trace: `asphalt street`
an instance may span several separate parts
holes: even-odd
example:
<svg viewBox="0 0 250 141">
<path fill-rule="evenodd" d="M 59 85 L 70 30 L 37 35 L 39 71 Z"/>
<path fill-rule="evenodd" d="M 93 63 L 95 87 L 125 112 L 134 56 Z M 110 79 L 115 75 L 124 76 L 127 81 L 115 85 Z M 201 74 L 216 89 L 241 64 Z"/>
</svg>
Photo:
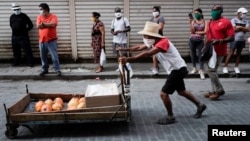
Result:
<svg viewBox="0 0 250 141">
<path fill-rule="evenodd" d="M 207 105 L 207 109 L 204 113 L 202 118 L 198 119 L 194 119 L 192 116 L 196 111 L 196 107 L 191 103 L 182 97 L 174 93 L 171 97 L 173 101 L 173 108 L 177 122 L 175 124 L 165 125 L 159 125 L 155 122 L 160 118 L 166 115 L 166 111 L 160 99 L 159 94 L 161 88 L 165 81 L 165 79 L 147 79 L 133 78 L 131 81 L 130 93 L 131 99 L 132 119 L 130 123 L 120 122 L 93 122 L 69 124 L 57 124 L 53 123 L 43 124 L 34 124 L 28 125 L 33 129 L 34 133 L 32 133 L 26 128 L 21 125 L 18 129 L 18 133 L 17 138 L 11 140 L 25 141 L 76 141 L 80 140 L 91 141 L 207 141 L 208 135 L 208 125 L 250 125 L 250 84 L 245 82 L 250 78 L 222 78 L 221 81 L 227 93 L 218 100 L 214 101 L 204 98 L 202 94 L 210 89 L 210 83 L 209 79 L 201 80 L 198 78 L 193 78 L 185 79 L 187 90 L 191 91 L 197 98 Z M 102 83 L 120 83 L 120 79 L 118 79 L 80 80 L 71 81 L 67 80 L 52 80 L 48 81 L 38 80 L 21 80 L 17 81 L 9 80 L 0 80 L 0 104 L 6 104 L 7 108 L 14 104 L 27 94 L 25 86 L 27 84 L 30 92 L 54 93 L 58 92 L 63 93 L 84 93 L 88 85 Z M 10 140 L 5 136 L 6 126 L 6 117 L 3 106 L 0 110 L 0 141 Z"/>
</svg>

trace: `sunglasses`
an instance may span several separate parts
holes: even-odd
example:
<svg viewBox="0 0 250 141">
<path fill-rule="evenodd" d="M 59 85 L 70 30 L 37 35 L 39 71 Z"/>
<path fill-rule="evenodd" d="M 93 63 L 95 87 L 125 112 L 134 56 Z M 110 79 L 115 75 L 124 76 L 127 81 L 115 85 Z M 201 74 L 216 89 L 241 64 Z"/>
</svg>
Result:
<svg viewBox="0 0 250 141">
<path fill-rule="evenodd" d="M 17 11 L 21 9 L 15 9 L 12 11 Z"/>
</svg>

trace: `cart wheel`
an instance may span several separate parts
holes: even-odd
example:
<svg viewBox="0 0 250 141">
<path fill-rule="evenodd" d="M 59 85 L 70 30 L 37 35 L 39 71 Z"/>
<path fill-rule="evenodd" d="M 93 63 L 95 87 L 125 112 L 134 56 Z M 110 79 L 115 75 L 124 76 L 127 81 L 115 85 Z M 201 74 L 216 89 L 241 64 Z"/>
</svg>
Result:
<svg viewBox="0 0 250 141">
<path fill-rule="evenodd" d="M 5 131 L 5 136 L 10 139 L 13 139 L 17 137 L 18 131 L 16 128 L 10 128 Z"/>
</svg>

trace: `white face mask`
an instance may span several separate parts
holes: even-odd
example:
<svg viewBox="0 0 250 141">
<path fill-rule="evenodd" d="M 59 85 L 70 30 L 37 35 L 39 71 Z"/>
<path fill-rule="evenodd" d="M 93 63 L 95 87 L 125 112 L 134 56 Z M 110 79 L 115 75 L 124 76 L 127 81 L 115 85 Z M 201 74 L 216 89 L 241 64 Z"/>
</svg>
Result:
<svg viewBox="0 0 250 141">
<path fill-rule="evenodd" d="M 243 19 L 246 18 L 246 13 L 242 13 L 240 17 Z"/>
<path fill-rule="evenodd" d="M 122 13 L 118 12 L 116 14 L 115 12 L 115 17 L 119 18 L 122 17 Z"/>
<path fill-rule="evenodd" d="M 44 15 L 44 10 L 41 10 L 39 11 L 40 15 Z"/>
<path fill-rule="evenodd" d="M 17 9 L 19 10 L 15 10 L 14 13 L 16 15 L 22 14 L 21 13 L 21 9 Z"/>
<path fill-rule="evenodd" d="M 145 45 L 149 48 L 153 46 L 152 45 L 155 43 L 155 39 L 149 39 L 143 38 L 143 41 Z"/>
<path fill-rule="evenodd" d="M 159 12 L 157 10 L 156 12 L 152 12 L 153 17 L 155 17 L 159 16 Z"/>
</svg>

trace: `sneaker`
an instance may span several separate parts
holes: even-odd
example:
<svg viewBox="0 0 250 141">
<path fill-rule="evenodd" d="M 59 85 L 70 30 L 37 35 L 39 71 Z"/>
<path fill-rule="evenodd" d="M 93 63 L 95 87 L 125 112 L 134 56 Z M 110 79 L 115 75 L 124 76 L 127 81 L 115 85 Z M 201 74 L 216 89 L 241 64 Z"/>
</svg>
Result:
<svg viewBox="0 0 250 141">
<path fill-rule="evenodd" d="M 234 68 L 236 74 L 239 74 L 240 72 L 239 68 L 237 67 Z"/>
<path fill-rule="evenodd" d="M 43 75 L 48 74 L 48 71 L 41 71 L 39 75 L 40 76 L 45 76 Z"/>
<path fill-rule="evenodd" d="M 154 68 L 152 68 L 152 72 L 154 75 L 158 75 L 159 73 L 158 69 Z"/>
<path fill-rule="evenodd" d="M 226 74 L 228 73 L 228 68 L 227 67 L 223 67 L 223 73 Z"/>
<path fill-rule="evenodd" d="M 201 104 L 198 108 L 197 106 L 197 111 L 195 115 L 194 114 L 194 118 L 199 118 L 203 115 L 202 114 L 206 109 L 207 108 L 205 104 Z"/>
<path fill-rule="evenodd" d="M 204 72 L 201 70 L 199 71 L 200 77 L 203 81 L 205 78 Z"/>
<path fill-rule="evenodd" d="M 190 73 L 191 74 L 195 74 L 197 71 L 196 67 L 195 69 L 194 67 Z"/>
<path fill-rule="evenodd" d="M 58 71 L 56 72 L 57 76 L 61 76 L 61 74 L 62 76 L 61 71 Z"/>
</svg>

